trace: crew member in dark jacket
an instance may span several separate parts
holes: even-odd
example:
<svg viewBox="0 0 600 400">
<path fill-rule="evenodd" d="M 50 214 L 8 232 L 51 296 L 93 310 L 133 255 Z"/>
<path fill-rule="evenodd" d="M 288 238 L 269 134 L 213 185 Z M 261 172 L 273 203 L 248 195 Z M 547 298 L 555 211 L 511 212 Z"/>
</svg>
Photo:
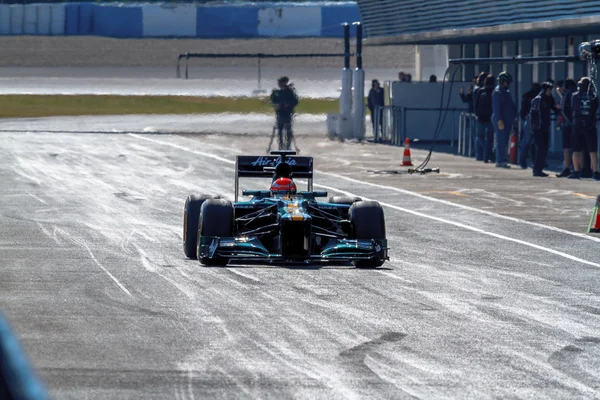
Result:
<svg viewBox="0 0 600 400">
<path fill-rule="evenodd" d="M 517 115 L 517 108 L 508 89 L 512 79 L 511 75 L 506 72 L 501 72 L 498 76 L 498 84 L 494 91 L 492 96 L 493 112 L 492 121 L 494 125 L 496 140 L 496 167 L 506 168 L 510 168 L 508 161 L 508 136 L 512 130 L 513 125 Z"/>
<path fill-rule="evenodd" d="M 272 92 L 270 98 L 276 112 L 276 122 L 280 143 L 286 143 L 285 148 L 289 149 L 293 140 L 292 121 L 295 112 L 295 108 L 299 102 L 295 91 L 289 84 L 289 78 L 284 76 L 278 79 L 278 83 L 279 89 Z M 283 137 L 283 127 L 287 128 L 287 133 L 286 137 Z"/>
<path fill-rule="evenodd" d="M 473 81 L 472 85 L 468 88 L 466 95 L 462 86 L 459 90 L 459 94 L 462 101 L 462 102 L 467 104 L 469 113 L 473 113 L 474 109 L 473 98 L 473 92 L 475 88 L 476 78 L 474 78 Z"/>
<path fill-rule="evenodd" d="M 477 119 L 477 137 L 476 156 L 477 160 L 481 160 L 485 163 L 488 163 L 491 158 L 494 140 L 494 128 L 491 119 L 493 111 L 492 106 L 492 95 L 495 85 L 495 79 L 493 75 L 488 75 L 485 80 L 485 86 L 477 90 L 475 101 L 475 112 Z"/>
<path fill-rule="evenodd" d="M 551 113 L 559 113 L 560 107 L 555 102 L 553 94 L 553 84 L 549 82 L 545 82 L 541 85 L 542 91 L 532 100 L 529 118 L 536 146 L 536 154 L 533 172 L 533 176 L 540 177 L 546 177 L 549 175 L 542 171 L 546 164 L 546 159 L 550 140 L 551 120 Z"/>
<path fill-rule="evenodd" d="M 472 95 L 473 108 L 473 112 L 475 112 L 475 102 L 478 90 L 484 88 L 486 79 L 488 75 L 486 72 L 482 72 L 478 75 L 477 79 L 476 84 L 473 90 Z"/>
<path fill-rule="evenodd" d="M 561 111 L 562 121 L 560 125 L 562 136 L 563 160 L 563 171 L 555 176 L 559 177 L 568 177 L 571 173 L 572 157 L 571 153 L 572 121 L 571 98 L 577 87 L 576 82 L 572 79 L 566 79 L 564 86 L 564 90 L 561 97 Z"/>
<path fill-rule="evenodd" d="M 590 86 L 591 80 L 586 77 L 580 80 L 578 86 L 578 91 L 573 94 L 571 98 L 571 111 L 573 127 L 572 142 L 574 172 L 568 177 L 572 179 L 579 179 L 582 157 L 582 152 L 586 144 L 589 151 L 593 173 L 592 178 L 595 180 L 600 180 L 600 175 L 598 171 L 597 133 L 596 122 L 596 114 L 598 110 L 598 99 L 594 89 Z"/>
<path fill-rule="evenodd" d="M 522 123 L 522 135 L 519 150 L 519 163 L 522 169 L 527 169 L 527 158 L 529 157 L 531 150 L 532 132 L 528 121 L 528 117 L 532 100 L 541 92 L 541 85 L 538 83 L 533 83 L 532 88 L 527 92 L 522 95 L 521 102 L 520 115 Z"/>
<path fill-rule="evenodd" d="M 379 130 L 382 126 L 383 113 L 384 99 L 384 91 L 377 79 L 372 79 L 372 87 L 369 92 L 368 97 L 368 107 L 370 111 L 371 119 L 373 128 L 373 132 L 375 135 L 375 125 L 376 117 L 375 112 L 378 111 Z"/>
</svg>

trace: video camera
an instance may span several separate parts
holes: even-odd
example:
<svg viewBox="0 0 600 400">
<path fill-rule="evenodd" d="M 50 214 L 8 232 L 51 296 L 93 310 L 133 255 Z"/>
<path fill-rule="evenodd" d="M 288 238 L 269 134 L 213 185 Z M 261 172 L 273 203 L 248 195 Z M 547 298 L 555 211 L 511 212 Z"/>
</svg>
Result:
<svg viewBox="0 0 600 400">
<path fill-rule="evenodd" d="M 600 40 L 595 40 L 590 42 L 584 42 L 579 45 L 579 56 L 581 60 L 592 59 L 595 61 L 600 57 Z"/>
</svg>

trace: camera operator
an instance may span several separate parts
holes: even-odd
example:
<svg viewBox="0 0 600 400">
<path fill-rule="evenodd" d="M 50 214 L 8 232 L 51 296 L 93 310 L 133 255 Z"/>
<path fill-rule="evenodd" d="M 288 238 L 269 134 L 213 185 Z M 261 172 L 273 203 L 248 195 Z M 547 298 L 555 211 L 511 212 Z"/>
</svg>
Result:
<svg viewBox="0 0 600 400">
<path fill-rule="evenodd" d="M 288 77 L 283 76 L 277 80 L 279 88 L 272 91 L 270 98 L 273 106 L 276 112 L 276 123 L 280 146 L 285 142 L 284 149 L 289 149 L 293 140 L 292 123 L 292 119 L 294 115 L 295 109 L 298 103 L 298 97 L 293 87 L 289 82 Z M 283 130 L 285 126 L 287 133 L 286 137 L 283 136 Z"/>
</svg>

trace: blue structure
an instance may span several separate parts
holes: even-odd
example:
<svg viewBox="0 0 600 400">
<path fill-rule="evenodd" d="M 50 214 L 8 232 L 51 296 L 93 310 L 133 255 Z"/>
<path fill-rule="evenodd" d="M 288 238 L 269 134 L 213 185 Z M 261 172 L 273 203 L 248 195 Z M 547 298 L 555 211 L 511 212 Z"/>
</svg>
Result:
<svg viewBox="0 0 600 400">
<path fill-rule="evenodd" d="M 62 3 L 0 4 L 0 35 L 48 35 L 94 35 L 118 38 L 244 38 L 277 37 L 344 37 L 340 24 L 346 21 L 359 21 L 360 15 L 356 2 L 351 1 L 319 2 L 239 2 L 212 4 L 154 2 L 142 3 Z M 23 27 L 32 27 L 38 31 L 25 31 Z"/>
</svg>

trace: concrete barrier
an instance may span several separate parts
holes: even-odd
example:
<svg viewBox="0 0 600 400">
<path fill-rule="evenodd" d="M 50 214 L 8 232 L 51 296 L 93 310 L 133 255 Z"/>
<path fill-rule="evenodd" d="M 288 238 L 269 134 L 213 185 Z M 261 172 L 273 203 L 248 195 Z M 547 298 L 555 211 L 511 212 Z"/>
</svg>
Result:
<svg viewBox="0 0 600 400">
<path fill-rule="evenodd" d="M 39 35 L 43 35 L 47 36 L 51 34 L 51 25 L 52 21 L 51 8 L 51 4 L 39 4 L 37 7 L 37 13 L 36 30 L 35 34 Z M 62 23 L 64 26 L 64 18 Z"/>
<path fill-rule="evenodd" d="M 135 6 L 114 6 L 94 5 L 93 14 L 93 34 L 103 36 L 122 38 L 139 38 L 143 36 L 143 27 L 142 8 Z"/>
<path fill-rule="evenodd" d="M 258 13 L 258 27 L 257 25 L 258 36 L 265 37 L 290 37 L 294 36 L 301 37 L 317 37 L 321 36 L 322 19 L 321 7 L 270 7 L 266 8 L 261 8 Z"/>
<path fill-rule="evenodd" d="M 197 25 L 196 36 L 203 38 L 249 38 L 258 36 L 258 18 L 259 8 L 252 6 L 230 6 L 208 7 L 197 7 Z"/>
<path fill-rule="evenodd" d="M 144 37 L 194 37 L 197 31 L 196 26 L 196 18 L 197 16 L 196 7 L 190 4 L 170 4 L 166 5 L 146 5 L 142 7 L 142 28 Z"/>
<path fill-rule="evenodd" d="M 24 8 L 22 4 L 14 4 L 10 6 L 10 35 L 24 35 Z"/>
<path fill-rule="evenodd" d="M 11 12 L 10 5 L 4 4 L 0 4 L 0 35 L 9 35 L 11 30 Z"/>
<path fill-rule="evenodd" d="M 51 4 L 50 7 L 50 35 L 65 35 L 66 9 L 64 4 Z"/>
<path fill-rule="evenodd" d="M 33 35 L 37 33 L 38 11 L 38 4 L 26 4 L 24 7 L 24 20 L 23 33 L 26 35 Z"/>
</svg>

